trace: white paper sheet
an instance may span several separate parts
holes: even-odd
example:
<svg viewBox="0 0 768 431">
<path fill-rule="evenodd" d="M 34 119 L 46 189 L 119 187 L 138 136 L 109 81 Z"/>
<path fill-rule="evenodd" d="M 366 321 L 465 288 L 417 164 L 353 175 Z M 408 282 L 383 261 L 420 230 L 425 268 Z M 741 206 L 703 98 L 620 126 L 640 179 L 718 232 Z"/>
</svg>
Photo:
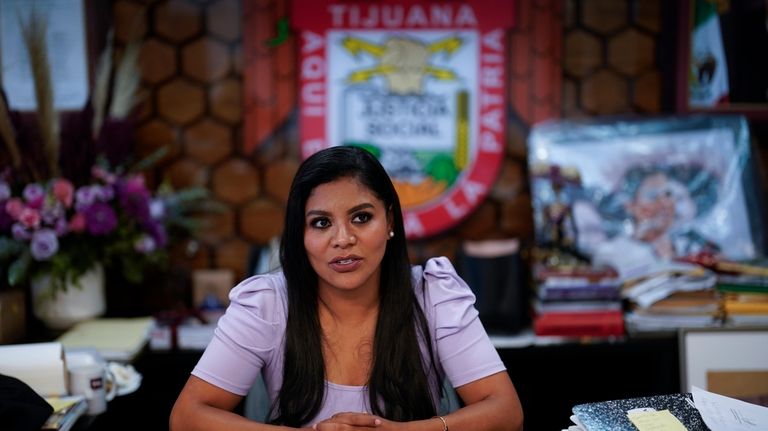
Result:
<svg viewBox="0 0 768 431">
<path fill-rule="evenodd" d="M 768 430 L 768 408 L 706 391 L 693 385 L 692 392 L 694 402 L 706 425 L 713 431 L 749 431 Z"/>
<path fill-rule="evenodd" d="M 42 396 L 62 396 L 68 394 L 66 384 L 64 356 L 61 343 L 51 342 L 45 343 L 21 344 L 0 346 L 0 373 L 18 378 Z"/>
</svg>

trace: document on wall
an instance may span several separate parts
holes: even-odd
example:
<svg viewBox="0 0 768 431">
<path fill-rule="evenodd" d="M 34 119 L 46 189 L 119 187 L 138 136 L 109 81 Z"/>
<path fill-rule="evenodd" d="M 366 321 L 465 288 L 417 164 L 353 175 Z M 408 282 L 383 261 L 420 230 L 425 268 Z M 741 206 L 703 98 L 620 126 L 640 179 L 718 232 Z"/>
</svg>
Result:
<svg viewBox="0 0 768 431">
<path fill-rule="evenodd" d="M 11 109 L 29 111 L 36 109 L 35 86 L 30 68 L 29 57 L 22 33 L 22 25 L 28 25 L 32 12 L 37 13 L 45 24 L 47 52 L 50 67 L 55 109 L 81 109 L 85 104 L 89 90 L 88 81 L 88 65 L 84 0 L 1 0 L 0 5 L 0 57 L 2 57 L 2 83 Z"/>
<path fill-rule="evenodd" d="M 694 402 L 706 425 L 713 431 L 749 431 L 768 430 L 768 408 L 706 391 L 693 385 L 692 392 Z"/>
</svg>

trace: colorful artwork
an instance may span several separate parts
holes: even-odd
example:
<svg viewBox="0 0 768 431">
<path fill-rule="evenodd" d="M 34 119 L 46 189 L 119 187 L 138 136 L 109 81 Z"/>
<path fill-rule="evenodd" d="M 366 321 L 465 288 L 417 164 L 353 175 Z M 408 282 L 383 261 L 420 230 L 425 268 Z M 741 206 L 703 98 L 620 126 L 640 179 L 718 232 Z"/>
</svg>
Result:
<svg viewBox="0 0 768 431">
<path fill-rule="evenodd" d="M 305 157 L 325 147 L 336 145 L 356 145 L 366 148 L 378 157 L 393 180 L 405 212 L 406 231 L 411 238 L 428 236 L 455 225 L 475 208 L 487 194 L 498 172 L 504 148 L 506 28 L 511 25 L 511 12 L 495 13 L 483 2 L 359 2 L 348 3 L 295 1 L 313 16 L 296 17 L 296 25 L 303 29 L 301 47 L 302 56 L 301 109 L 300 121 L 302 153 Z"/>
<path fill-rule="evenodd" d="M 529 161 L 531 168 L 537 243 L 557 248 L 587 259 L 607 250 L 619 251 L 641 258 L 665 260 L 705 253 L 736 259 L 751 259 L 759 253 L 753 234 L 760 227 L 755 224 L 754 208 L 750 206 L 744 189 L 749 158 L 748 133 L 745 120 L 736 118 L 673 119 L 593 124 L 581 123 L 543 124 L 531 132 Z M 563 207 L 557 218 L 551 215 L 553 206 Z"/>
</svg>

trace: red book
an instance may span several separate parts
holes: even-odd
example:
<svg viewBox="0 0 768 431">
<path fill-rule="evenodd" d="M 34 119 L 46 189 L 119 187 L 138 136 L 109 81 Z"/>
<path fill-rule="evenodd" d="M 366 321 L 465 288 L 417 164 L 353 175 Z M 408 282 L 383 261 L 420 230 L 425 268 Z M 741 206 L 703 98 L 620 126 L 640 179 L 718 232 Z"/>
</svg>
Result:
<svg viewBox="0 0 768 431">
<path fill-rule="evenodd" d="M 534 319 L 534 331 L 536 335 L 573 336 L 620 336 L 624 335 L 624 323 L 622 311 L 612 310 L 610 311 L 572 312 L 549 312 L 541 314 Z"/>
</svg>

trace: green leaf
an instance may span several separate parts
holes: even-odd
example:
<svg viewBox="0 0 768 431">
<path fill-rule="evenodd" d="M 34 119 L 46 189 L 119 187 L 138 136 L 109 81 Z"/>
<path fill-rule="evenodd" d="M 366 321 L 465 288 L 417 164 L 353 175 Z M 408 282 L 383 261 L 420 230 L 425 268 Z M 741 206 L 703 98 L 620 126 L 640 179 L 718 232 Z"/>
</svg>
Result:
<svg viewBox="0 0 768 431">
<path fill-rule="evenodd" d="M 131 167 L 130 172 L 140 172 L 146 170 L 154 165 L 168 154 L 169 150 L 167 146 L 160 147 L 145 158 L 141 160 L 135 165 Z"/>
<path fill-rule="evenodd" d="M 32 258 L 30 252 L 26 249 L 10 266 L 8 270 L 8 283 L 12 286 L 16 285 L 25 279 L 31 263 Z"/>
<path fill-rule="evenodd" d="M 0 237 L 0 260 L 4 260 L 19 254 L 23 248 L 22 244 L 17 241 L 7 237 Z"/>
</svg>

